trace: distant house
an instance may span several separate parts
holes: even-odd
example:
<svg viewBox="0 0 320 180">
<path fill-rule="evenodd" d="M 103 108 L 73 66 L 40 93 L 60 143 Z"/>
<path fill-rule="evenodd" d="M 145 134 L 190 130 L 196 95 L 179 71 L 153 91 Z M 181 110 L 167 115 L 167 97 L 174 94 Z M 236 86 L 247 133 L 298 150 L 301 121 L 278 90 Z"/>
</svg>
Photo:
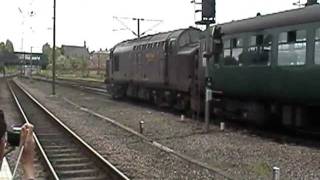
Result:
<svg viewBox="0 0 320 180">
<path fill-rule="evenodd" d="M 86 46 L 86 42 L 85 41 L 84 46 L 74 46 L 66 45 L 62 45 L 62 51 L 63 55 L 67 57 L 68 58 L 83 58 L 84 60 L 89 61 L 89 57 L 90 58 L 89 52 Z"/>
<path fill-rule="evenodd" d="M 101 50 L 100 48 L 100 50 L 95 52 L 95 51 L 90 54 L 90 56 L 89 69 L 96 70 L 100 69 L 99 70 L 107 68 L 106 67 L 107 61 L 109 61 L 109 52 L 105 50 Z"/>
</svg>

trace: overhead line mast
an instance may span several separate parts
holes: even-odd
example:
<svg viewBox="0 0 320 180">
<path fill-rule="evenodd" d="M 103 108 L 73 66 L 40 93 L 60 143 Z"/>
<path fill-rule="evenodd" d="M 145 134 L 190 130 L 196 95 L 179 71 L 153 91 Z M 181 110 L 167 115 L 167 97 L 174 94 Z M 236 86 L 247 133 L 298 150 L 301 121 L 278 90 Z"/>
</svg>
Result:
<svg viewBox="0 0 320 180">
<path fill-rule="evenodd" d="M 117 20 L 125 29 L 124 30 L 128 30 L 134 34 L 138 39 L 142 36 L 146 34 L 148 32 L 152 30 L 158 26 L 164 21 L 162 20 L 155 20 L 151 19 L 137 18 L 122 17 L 118 17 L 114 16 L 113 18 Z M 158 23 L 156 24 L 142 33 L 141 32 L 141 21 L 145 21 L 156 22 Z M 137 30 L 136 32 L 133 30 L 120 19 L 129 20 L 137 21 Z M 120 29 L 122 30 L 124 29 Z M 114 31 L 116 31 L 115 29 Z"/>
</svg>

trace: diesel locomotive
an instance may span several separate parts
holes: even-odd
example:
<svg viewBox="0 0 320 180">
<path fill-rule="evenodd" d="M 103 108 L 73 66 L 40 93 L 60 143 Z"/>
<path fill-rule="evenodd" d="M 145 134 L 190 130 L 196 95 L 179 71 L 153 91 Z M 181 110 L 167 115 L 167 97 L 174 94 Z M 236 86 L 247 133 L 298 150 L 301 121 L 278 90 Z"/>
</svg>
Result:
<svg viewBox="0 0 320 180">
<path fill-rule="evenodd" d="M 184 109 L 189 109 L 190 105 L 190 90 L 194 87 L 195 75 L 196 75 L 195 68 L 198 57 L 199 42 L 201 31 L 191 27 L 192 28 L 183 29 L 142 37 L 138 39 L 130 40 L 119 43 L 111 50 L 111 62 L 109 74 L 110 84 L 110 91 L 114 98 L 131 97 L 151 101 L 161 106 L 168 106 L 183 110 Z"/>
<path fill-rule="evenodd" d="M 256 17 L 213 26 L 204 32 L 194 28 L 190 28 L 152 35 L 119 43 L 111 50 L 111 56 L 109 88 L 114 98 L 127 97 L 134 97 L 151 101 L 160 105 L 164 104 L 181 109 L 188 109 L 199 114 L 204 111 L 205 87 L 210 88 L 212 99 L 211 113 L 221 118 L 241 120 L 261 124 L 269 123 L 273 120 L 286 126 L 301 128 L 309 126 L 320 127 L 318 111 L 320 106 L 320 5 L 312 3 L 305 7 L 267 15 L 257 14 Z M 221 40 L 223 46 L 216 45 Z M 219 29 L 222 33 L 216 33 Z M 204 74 L 207 67 L 207 75 Z"/>
</svg>

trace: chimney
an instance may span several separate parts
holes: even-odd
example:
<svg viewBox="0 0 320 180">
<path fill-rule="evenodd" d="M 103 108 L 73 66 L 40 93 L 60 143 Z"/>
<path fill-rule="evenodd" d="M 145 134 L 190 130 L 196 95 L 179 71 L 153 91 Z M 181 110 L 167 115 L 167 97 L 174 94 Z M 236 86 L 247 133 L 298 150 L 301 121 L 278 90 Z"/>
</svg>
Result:
<svg viewBox="0 0 320 180">
<path fill-rule="evenodd" d="M 309 6 L 314 5 L 319 3 L 317 1 L 319 0 L 307 0 L 307 4 L 306 2 L 305 6 Z"/>
<path fill-rule="evenodd" d="M 86 41 L 84 41 L 84 48 L 86 48 Z"/>
</svg>

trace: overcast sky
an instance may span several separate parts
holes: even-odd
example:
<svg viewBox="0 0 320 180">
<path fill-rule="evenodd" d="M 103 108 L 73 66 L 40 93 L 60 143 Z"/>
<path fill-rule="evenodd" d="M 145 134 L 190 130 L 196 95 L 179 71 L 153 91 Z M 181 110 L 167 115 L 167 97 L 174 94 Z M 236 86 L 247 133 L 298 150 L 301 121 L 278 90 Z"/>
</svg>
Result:
<svg viewBox="0 0 320 180">
<path fill-rule="evenodd" d="M 118 42 L 130 38 L 134 38 L 134 35 L 129 31 L 114 31 L 125 28 L 122 24 L 112 17 L 135 17 L 156 20 L 164 20 L 161 24 L 148 33 L 153 33 L 194 26 L 194 6 L 189 2 L 192 0 L 115 0 L 111 1 L 105 0 L 57 0 L 57 46 L 63 45 L 61 44 L 82 46 L 85 40 L 90 51 L 95 50 L 110 48 Z M 0 41 L 4 41 L 9 38 L 13 43 L 16 51 L 21 51 L 23 45 L 23 51 L 30 51 L 30 47 L 33 46 L 35 51 L 40 51 L 43 44 L 47 42 L 52 46 L 52 30 L 53 0 L 1 0 L 0 13 Z M 296 8 L 297 7 L 292 5 L 296 0 L 216 0 L 217 22 L 219 23 L 246 18 L 254 16 L 259 12 L 265 14 Z M 157 21 L 142 21 L 141 26 L 142 33 L 158 23 Z M 136 31 L 136 22 L 130 19 L 120 19 L 126 26 Z M 34 12 L 32 17 L 29 15 Z M 300 2 L 305 3 L 303 0 Z"/>
</svg>

